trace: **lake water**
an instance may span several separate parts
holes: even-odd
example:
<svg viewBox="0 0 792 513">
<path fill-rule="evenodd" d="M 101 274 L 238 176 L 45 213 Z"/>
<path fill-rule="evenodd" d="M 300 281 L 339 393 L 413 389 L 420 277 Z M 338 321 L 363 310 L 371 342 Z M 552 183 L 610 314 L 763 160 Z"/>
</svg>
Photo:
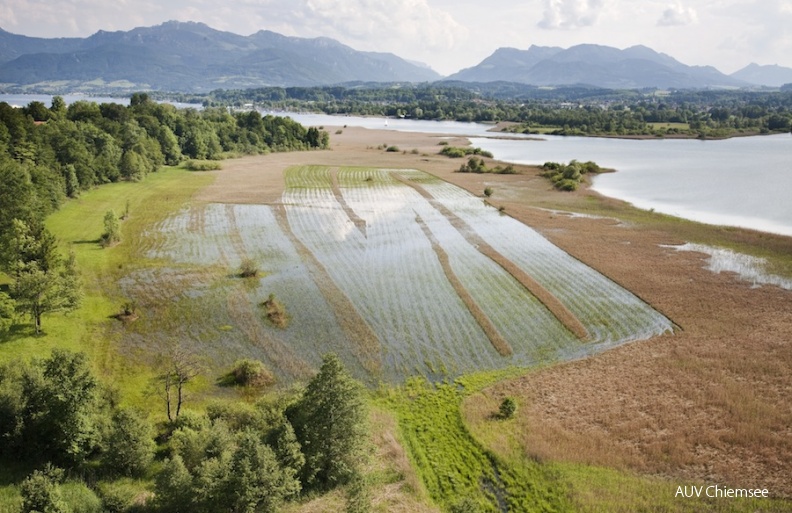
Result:
<svg viewBox="0 0 792 513">
<path fill-rule="evenodd" d="M 711 224 L 736 226 L 792 236 L 792 134 L 736 138 L 724 140 L 638 140 L 545 136 L 539 141 L 528 138 L 494 139 L 491 125 L 448 121 L 443 122 L 385 118 L 274 112 L 278 115 L 287 115 L 307 126 L 357 126 L 372 129 L 419 132 L 470 136 L 473 145 L 492 152 L 499 160 L 524 164 L 541 164 L 547 161 L 593 160 L 603 167 L 617 169 L 616 173 L 603 174 L 594 178 L 594 189 L 602 194 L 627 201 L 638 207 Z M 21 106 L 35 100 L 50 104 L 51 95 L 0 95 L 0 101 Z M 64 95 L 66 103 L 83 99 L 104 102 L 128 103 L 128 99 Z"/>
<path fill-rule="evenodd" d="M 616 173 L 603 174 L 594 178 L 594 189 L 602 194 L 627 201 L 638 207 L 710 224 L 744 227 L 774 233 L 792 236 L 792 134 L 746 137 L 723 140 L 640 140 L 576 137 L 542 136 L 540 141 L 531 139 L 493 139 L 490 125 L 469 123 L 389 119 L 369 118 L 307 114 L 287 114 L 296 120 L 307 125 L 358 126 L 374 129 L 470 135 L 472 145 L 490 151 L 500 160 L 523 164 L 541 164 L 548 161 L 591 160 L 603 167 L 617 169 Z"/>
</svg>

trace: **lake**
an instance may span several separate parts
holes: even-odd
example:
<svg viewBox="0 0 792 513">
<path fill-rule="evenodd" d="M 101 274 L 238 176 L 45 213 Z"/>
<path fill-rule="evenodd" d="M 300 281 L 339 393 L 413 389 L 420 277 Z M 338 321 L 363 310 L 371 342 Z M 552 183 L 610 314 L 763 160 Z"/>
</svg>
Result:
<svg viewBox="0 0 792 513">
<path fill-rule="evenodd" d="M 591 160 L 603 167 L 617 169 L 616 173 L 603 174 L 594 178 L 593 188 L 601 194 L 627 201 L 638 207 L 710 224 L 742 227 L 792 236 L 792 134 L 735 138 L 724 140 L 684 140 L 662 139 L 640 140 L 576 137 L 542 136 L 540 142 L 527 137 L 495 140 L 488 124 L 349 116 L 332 116 L 321 114 L 273 112 L 277 115 L 286 115 L 307 126 L 357 126 L 372 129 L 420 132 L 469 136 L 473 145 L 492 152 L 499 160 L 523 164 L 541 164 L 547 161 Z M 51 95 L 0 95 L 0 101 L 21 106 L 35 100 L 50 104 Z M 128 103 L 128 99 L 65 95 L 66 103 L 82 99 L 103 102 Z"/>
<path fill-rule="evenodd" d="M 455 134 L 470 136 L 472 145 L 492 152 L 499 160 L 523 164 L 541 164 L 548 161 L 591 160 L 603 167 L 615 169 L 619 172 L 600 175 L 595 178 L 593 188 L 601 194 L 627 201 L 638 207 L 710 224 L 735 226 L 792 236 L 792 134 L 732 138 L 723 140 L 669 139 L 642 140 L 581 137 L 542 136 L 540 141 L 533 138 L 492 139 L 491 125 L 471 123 L 445 122 L 289 113 L 292 118 L 307 125 L 358 126 L 373 129 Z"/>
</svg>

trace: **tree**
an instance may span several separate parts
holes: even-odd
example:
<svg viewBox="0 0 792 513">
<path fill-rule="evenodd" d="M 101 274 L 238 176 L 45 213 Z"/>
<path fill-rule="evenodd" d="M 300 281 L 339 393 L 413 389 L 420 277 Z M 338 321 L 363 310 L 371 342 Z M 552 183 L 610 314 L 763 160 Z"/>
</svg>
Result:
<svg viewBox="0 0 792 513">
<path fill-rule="evenodd" d="M 222 486 L 225 507 L 234 513 L 275 512 L 286 498 L 299 492 L 300 488 L 299 482 L 292 476 L 287 474 L 280 468 L 275 454 L 271 448 L 263 443 L 258 435 L 251 430 L 245 430 L 238 435 L 237 447 L 232 457 L 227 480 Z"/>
<path fill-rule="evenodd" d="M 78 275 L 73 254 L 64 262 L 58 254 L 54 236 L 39 223 L 29 224 L 19 220 L 14 220 L 14 237 L 10 251 L 12 262 L 11 266 L 14 282 L 11 288 L 13 298 L 16 302 L 18 311 L 29 314 L 33 318 L 36 334 L 40 333 L 43 313 L 74 310 L 78 307 L 81 299 Z"/>
<path fill-rule="evenodd" d="M 509 419 L 513 417 L 517 409 L 517 405 L 515 399 L 508 397 L 504 398 L 500 405 L 499 410 L 499 416 L 503 419 Z"/>
<path fill-rule="evenodd" d="M 2 291 L 0 291 L 0 336 L 6 334 L 12 325 L 14 320 L 14 313 L 16 309 L 16 305 L 13 299 L 9 295 Z"/>
<path fill-rule="evenodd" d="M 109 246 L 119 242 L 121 239 L 119 220 L 113 209 L 106 212 L 103 221 L 104 227 L 104 231 L 100 239 L 103 246 Z"/>
<path fill-rule="evenodd" d="M 56 463 L 71 466 L 81 463 L 95 448 L 98 438 L 94 417 L 98 404 L 98 384 L 89 367 L 85 354 L 55 349 L 49 358 L 36 364 L 22 376 L 22 393 L 24 404 L 22 415 L 22 448 L 29 453 L 38 453 Z"/>
<path fill-rule="evenodd" d="M 186 468 L 180 456 L 178 454 L 165 461 L 163 469 L 157 476 L 155 484 L 155 503 L 160 511 L 167 513 L 184 513 L 192 511 L 191 505 L 193 496 L 192 491 L 192 477 Z"/>
<path fill-rule="evenodd" d="M 356 474 L 366 433 L 365 424 L 366 411 L 361 386 L 351 378 L 336 355 L 331 354 L 325 356 L 319 373 L 310 381 L 302 398 L 289 412 L 297 439 L 302 447 L 306 462 L 301 475 L 302 484 L 319 489 L 329 489 L 349 481 Z"/>
<path fill-rule="evenodd" d="M 180 347 L 173 347 L 167 351 L 163 364 L 163 370 L 158 378 L 162 386 L 163 395 L 165 399 L 168 420 L 172 421 L 179 417 L 185 398 L 185 385 L 200 373 L 201 367 L 196 356 Z"/>
<path fill-rule="evenodd" d="M 106 450 L 103 458 L 106 465 L 114 471 L 126 476 L 138 476 L 143 474 L 153 459 L 155 446 L 152 436 L 151 427 L 147 420 L 137 411 L 128 409 L 123 409 L 116 412 L 113 416 L 113 424 L 107 442 Z"/>
</svg>

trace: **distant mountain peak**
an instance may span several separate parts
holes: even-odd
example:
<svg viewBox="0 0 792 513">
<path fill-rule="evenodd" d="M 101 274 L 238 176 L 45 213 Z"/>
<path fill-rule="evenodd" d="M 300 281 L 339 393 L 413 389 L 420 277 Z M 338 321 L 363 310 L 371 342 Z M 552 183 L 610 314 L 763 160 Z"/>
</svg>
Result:
<svg viewBox="0 0 792 513">
<path fill-rule="evenodd" d="M 553 86 L 586 84 L 591 86 L 607 88 L 686 88 L 731 87 L 747 85 L 738 79 L 723 74 L 712 68 L 686 66 L 668 55 L 660 53 L 644 45 L 636 45 L 623 50 L 599 44 L 579 44 L 566 49 L 554 47 L 541 47 L 533 45 L 527 50 L 500 48 L 476 66 L 468 68 L 448 77 L 447 80 L 458 80 L 472 82 L 510 81 L 537 86 Z"/>
<path fill-rule="evenodd" d="M 770 65 L 761 65 L 752 61 L 752 63 L 732 74 L 731 76 L 749 83 L 761 86 L 772 87 L 779 87 L 786 84 L 792 83 L 792 68 L 780 66 L 776 64 Z"/>
<path fill-rule="evenodd" d="M 260 31 L 250 36 L 243 36 L 214 29 L 203 23 L 171 20 L 152 27 L 138 27 L 126 32 L 99 31 L 87 38 L 60 40 L 36 38 L 0 33 L 0 82 L 20 86 L 65 81 L 75 87 L 91 84 L 119 84 L 127 89 L 147 88 L 177 91 L 206 91 L 219 88 L 243 88 L 269 86 L 304 86 L 327 85 L 351 81 L 376 82 L 425 82 L 439 79 L 440 75 L 423 65 L 415 65 L 392 54 L 357 51 L 333 39 L 323 37 L 311 39 L 284 36 L 270 31 Z"/>
</svg>

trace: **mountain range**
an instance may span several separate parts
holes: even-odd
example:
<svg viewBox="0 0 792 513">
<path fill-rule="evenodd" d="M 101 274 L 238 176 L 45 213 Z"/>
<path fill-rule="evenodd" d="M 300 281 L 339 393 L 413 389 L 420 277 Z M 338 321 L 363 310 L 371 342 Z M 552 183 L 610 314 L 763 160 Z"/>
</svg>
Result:
<svg viewBox="0 0 792 513">
<path fill-rule="evenodd" d="M 287 37 L 270 31 L 260 31 L 247 37 L 216 30 L 202 23 L 170 21 L 160 25 L 116 32 L 100 31 L 87 38 L 37 38 L 12 34 L 0 29 L 0 88 L 9 90 L 54 89 L 96 91 L 161 90 L 189 92 L 269 86 L 316 86 L 355 82 L 433 82 L 443 78 L 427 66 L 405 60 L 393 54 L 359 51 L 328 38 Z M 657 88 L 670 89 L 732 88 L 763 86 L 776 87 L 792 82 L 792 68 L 752 64 L 728 76 L 709 66 L 688 66 L 667 55 L 641 45 L 623 49 L 583 43 L 569 48 L 532 46 L 527 50 L 500 48 L 477 65 L 460 71 L 444 79 L 451 82 L 508 82 L 541 86 L 579 85 L 613 89 Z"/>
<path fill-rule="evenodd" d="M 583 44 L 568 48 L 532 46 L 526 51 L 512 48 L 501 48 L 476 66 L 462 70 L 446 79 L 478 82 L 490 80 L 506 80 L 539 86 L 572 85 L 588 85 L 612 89 L 658 88 L 678 89 L 730 87 L 746 87 L 753 84 L 734 76 L 728 76 L 709 66 L 688 66 L 665 54 L 659 53 L 645 46 L 635 46 L 622 50 L 612 47 L 589 44 Z"/>
<path fill-rule="evenodd" d="M 270 31 L 260 31 L 247 37 L 213 29 L 202 23 L 172 21 L 153 27 L 143 27 L 124 32 L 98 32 L 87 38 L 42 39 L 16 35 L 0 30 L 0 83 L 22 85 L 68 82 L 82 89 L 93 84 L 106 88 L 145 89 L 197 92 L 221 88 L 241 88 L 267 86 L 311 86 L 353 81 L 389 82 L 394 81 L 424 82 L 439 79 L 440 75 L 426 66 L 409 62 L 389 53 L 360 52 L 329 38 L 310 39 L 284 36 Z"/>
</svg>

